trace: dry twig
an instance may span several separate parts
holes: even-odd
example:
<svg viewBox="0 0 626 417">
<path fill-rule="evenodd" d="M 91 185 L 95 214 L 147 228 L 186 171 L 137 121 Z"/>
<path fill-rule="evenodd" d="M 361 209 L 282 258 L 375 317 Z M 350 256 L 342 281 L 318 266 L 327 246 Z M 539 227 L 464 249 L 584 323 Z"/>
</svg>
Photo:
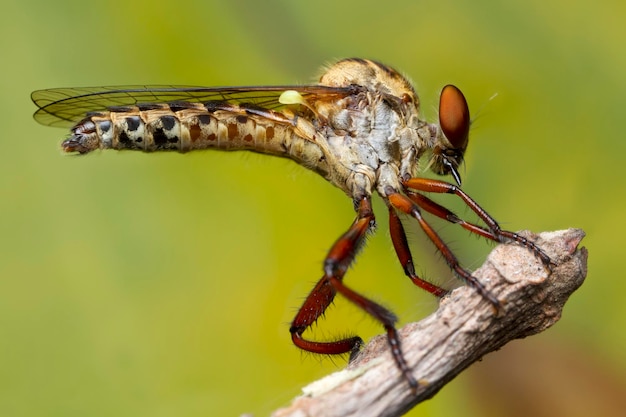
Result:
<svg viewBox="0 0 626 417">
<path fill-rule="evenodd" d="M 455 290 L 442 300 L 437 311 L 420 322 L 408 324 L 399 331 L 405 356 L 420 384 L 417 393 L 413 394 L 399 372 L 390 354 L 386 339 L 382 336 L 375 337 L 345 370 L 332 374 L 303 388 L 304 395 L 296 398 L 290 406 L 275 412 L 273 417 L 352 416 L 399 416 L 426 399 L 431 397 L 463 370 L 489 352 L 499 349 L 509 341 L 541 332 L 554 324 L 560 318 L 563 306 L 568 298 L 582 283 L 586 275 L 587 250 L 577 248 L 585 233 L 577 228 L 561 231 L 538 234 L 521 233 L 537 243 L 557 264 L 550 275 L 536 257 L 526 249 L 513 244 L 499 245 L 492 251 L 484 265 L 474 273 L 503 304 L 503 310 L 496 316 L 491 305 L 472 289 L 464 286 Z"/>
</svg>

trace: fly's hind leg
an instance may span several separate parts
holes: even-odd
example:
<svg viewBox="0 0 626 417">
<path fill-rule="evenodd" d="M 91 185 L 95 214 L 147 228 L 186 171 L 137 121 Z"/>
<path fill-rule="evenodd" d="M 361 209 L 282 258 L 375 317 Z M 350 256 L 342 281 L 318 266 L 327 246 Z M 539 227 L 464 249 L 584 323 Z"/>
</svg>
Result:
<svg viewBox="0 0 626 417">
<path fill-rule="evenodd" d="M 357 336 L 326 342 L 311 341 L 302 337 L 304 332 L 323 315 L 338 292 L 372 316 L 382 324 L 386 331 L 392 355 L 398 367 L 413 389 L 417 389 L 417 382 L 412 375 L 401 351 L 400 342 L 395 326 L 397 319 L 393 313 L 380 305 L 345 286 L 342 281 L 348 268 L 355 258 L 357 252 L 364 242 L 367 232 L 374 226 L 374 216 L 371 205 L 370 196 L 358 200 L 357 218 L 348 230 L 334 243 L 327 256 L 324 263 L 324 274 L 308 296 L 294 319 L 290 328 L 293 343 L 301 349 L 320 354 L 339 354 L 350 353 L 352 358 L 358 352 L 362 344 L 362 339 Z"/>
</svg>

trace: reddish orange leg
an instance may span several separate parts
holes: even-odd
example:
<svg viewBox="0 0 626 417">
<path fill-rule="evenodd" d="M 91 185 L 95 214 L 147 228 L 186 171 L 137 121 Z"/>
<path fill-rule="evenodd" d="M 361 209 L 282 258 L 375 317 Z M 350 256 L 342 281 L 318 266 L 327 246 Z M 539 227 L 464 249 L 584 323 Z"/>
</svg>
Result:
<svg viewBox="0 0 626 417">
<path fill-rule="evenodd" d="M 386 190 L 389 203 L 395 208 L 415 218 L 419 223 L 421 227 L 429 238 L 441 253 L 451 269 L 469 285 L 474 288 L 488 301 L 498 310 L 500 307 L 500 302 L 469 272 L 461 267 L 458 260 L 449 248 L 435 231 L 426 221 L 422 216 L 421 212 L 417 204 L 412 201 L 407 197 L 392 189 Z"/>
<path fill-rule="evenodd" d="M 448 209 L 442 206 L 425 196 L 414 192 L 407 191 L 406 194 L 409 198 L 421 208 L 428 212 L 449 222 L 459 225 L 473 233 L 480 235 L 484 237 L 496 241 L 500 240 L 490 231 L 482 227 L 472 223 L 466 222 Z"/>
<path fill-rule="evenodd" d="M 488 231 L 483 228 L 461 220 L 457 216 L 423 196 L 417 198 L 421 203 L 413 199 L 417 194 L 413 193 L 409 193 L 409 195 L 418 205 L 431 213 L 454 223 L 458 223 L 463 227 L 472 232 L 500 242 L 514 241 L 525 247 L 531 251 L 550 269 L 554 262 L 538 246 L 524 237 L 513 232 L 502 230 L 497 222 L 481 207 L 470 197 L 457 186 L 446 182 L 432 179 L 422 178 L 410 178 L 402 183 L 407 188 L 425 192 L 454 194 L 462 199 L 467 206 L 487 225 Z M 433 211 L 426 207 L 429 206 L 433 207 Z M 430 203 L 423 203 L 427 200 Z M 451 214 L 454 217 L 447 217 Z"/>
<path fill-rule="evenodd" d="M 403 226 L 394 208 L 389 205 L 389 226 L 391 239 L 398 258 L 403 268 L 405 273 L 412 281 L 415 285 L 438 297 L 442 297 L 446 295 L 448 291 L 424 280 L 420 278 L 416 275 L 414 264 Z"/>
<path fill-rule="evenodd" d="M 342 281 L 347 269 L 354 259 L 358 250 L 363 243 L 367 232 L 374 225 L 374 217 L 369 196 L 359 201 L 357 218 L 347 232 L 337 240 L 329 252 L 324 263 L 324 275 L 316 285 L 307 298 L 294 319 L 290 329 L 293 343 L 301 349 L 320 354 L 342 354 L 350 352 L 351 357 L 357 354 L 362 344 L 362 339 L 357 336 L 330 342 L 317 342 L 304 339 L 302 335 L 325 311 L 332 302 L 338 292 L 379 321 L 386 330 L 391 352 L 398 367 L 413 389 L 417 389 L 417 382 L 412 375 L 401 351 L 400 342 L 395 326 L 397 319 L 392 312 L 345 286 Z"/>
</svg>

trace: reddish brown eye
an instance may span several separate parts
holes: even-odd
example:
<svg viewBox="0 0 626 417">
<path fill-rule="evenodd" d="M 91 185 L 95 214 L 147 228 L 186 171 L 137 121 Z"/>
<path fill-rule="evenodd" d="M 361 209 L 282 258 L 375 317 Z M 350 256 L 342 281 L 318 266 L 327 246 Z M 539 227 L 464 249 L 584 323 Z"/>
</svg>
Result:
<svg viewBox="0 0 626 417">
<path fill-rule="evenodd" d="M 464 96 L 458 88 L 452 85 L 446 85 L 441 92 L 439 108 L 439 121 L 441 129 L 454 148 L 459 149 L 465 149 L 467 146 L 470 123 L 469 109 Z"/>
</svg>

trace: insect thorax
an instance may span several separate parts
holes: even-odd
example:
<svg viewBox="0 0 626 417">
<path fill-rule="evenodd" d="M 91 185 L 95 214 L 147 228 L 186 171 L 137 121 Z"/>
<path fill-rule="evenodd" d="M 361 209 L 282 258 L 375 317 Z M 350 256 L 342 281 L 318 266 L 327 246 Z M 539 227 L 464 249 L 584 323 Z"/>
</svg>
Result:
<svg viewBox="0 0 626 417">
<path fill-rule="evenodd" d="M 329 148 L 336 160 L 350 172 L 349 178 L 334 180 L 347 182 L 337 185 L 353 197 L 359 197 L 362 193 L 369 194 L 375 189 L 382 193 L 387 185 L 399 190 L 401 176 L 412 176 L 417 168 L 417 162 L 422 153 L 431 146 L 437 129 L 419 119 L 419 99 L 409 81 L 393 69 L 372 61 L 361 59 L 348 59 L 339 62 L 329 68 L 320 80 L 320 84 L 329 86 L 344 87 L 355 85 L 362 87 L 359 93 L 337 101 L 317 103 L 316 109 L 320 116 L 327 119 L 329 127 L 325 133 Z"/>
</svg>

